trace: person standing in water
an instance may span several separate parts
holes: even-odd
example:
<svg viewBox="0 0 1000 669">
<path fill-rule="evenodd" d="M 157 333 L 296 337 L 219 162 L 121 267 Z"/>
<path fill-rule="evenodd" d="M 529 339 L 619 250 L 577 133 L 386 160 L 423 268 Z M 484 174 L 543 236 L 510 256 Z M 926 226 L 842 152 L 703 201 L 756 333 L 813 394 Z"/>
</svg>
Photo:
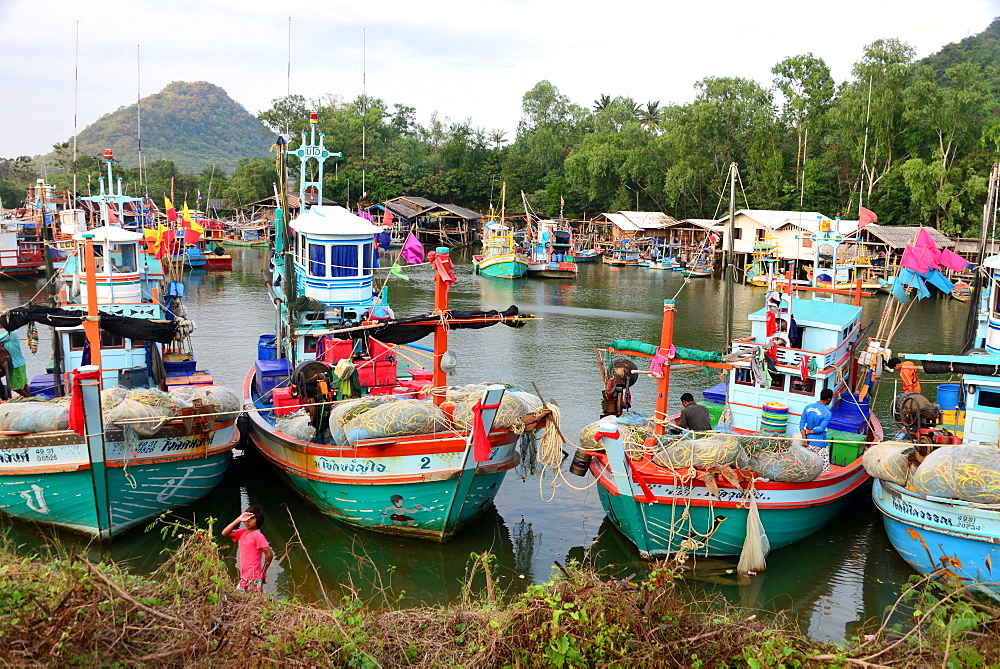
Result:
<svg viewBox="0 0 1000 669">
<path fill-rule="evenodd" d="M 240 581 L 236 590 L 243 592 L 260 592 L 266 580 L 266 572 L 273 559 L 274 553 L 260 530 L 265 517 L 259 507 L 249 506 L 246 511 L 229 524 L 222 532 L 223 536 L 229 537 L 239 545 Z M 240 523 L 245 523 L 245 528 L 236 529 Z"/>
</svg>

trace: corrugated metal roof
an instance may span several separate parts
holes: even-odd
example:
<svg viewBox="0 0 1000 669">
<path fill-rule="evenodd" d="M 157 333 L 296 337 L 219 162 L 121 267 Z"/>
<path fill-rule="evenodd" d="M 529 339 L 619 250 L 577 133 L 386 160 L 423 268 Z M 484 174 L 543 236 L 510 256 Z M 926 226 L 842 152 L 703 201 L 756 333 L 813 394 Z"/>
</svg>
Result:
<svg viewBox="0 0 1000 669">
<path fill-rule="evenodd" d="M 477 220 L 483 217 L 481 214 L 472 210 L 453 204 L 438 204 L 437 207 L 448 211 L 468 220 Z"/>
<path fill-rule="evenodd" d="M 817 226 L 815 222 L 821 219 L 830 219 L 817 212 L 808 212 L 741 209 L 736 212 L 735 216 L 745 215 L 761 225 L 774 230 L 786 225 L 791 224 L 806 230 L 815 230 Z M 716 220 L 716 224 L 721 224 L 728 220 L 728 215 Z M 813 227 L 808 227 L 811 221 Z"/>
<path fill-rule="evenodd" d="M 621 213 L 603 213 L 603 215 L 617 227 L 623 231 L 634 232 L 640 231 L 643 229 L 631 222 L 626 216 Z"/>
<path fill-rule="evenodd" d="M 677 223 L 677 220 L 661 212 L 631 211 L 621 211 L 617 213 L 625 217 L 634 225 L 641 229 L 658 229 Z"/>
<path fill-rule="evenodd" d="M 707 229 L 718 229 L 720 226 L 718 222 L 713 219 L 684 219 L 680 222 L 690 224 Z"/>
<path fill-rule="evenodd" d="M 907 244 L 912 244 L 921 227 L 917 226 L 885 226 L 872 223 L 857 231 L 859 240 L 867 235 L 885 244 L 894 249 L 903 250 Z M 956 244 L 943 234 L 932 228 L 926 228 L 939 248 L 946 247 L 951 248 Z"/>
</svg>

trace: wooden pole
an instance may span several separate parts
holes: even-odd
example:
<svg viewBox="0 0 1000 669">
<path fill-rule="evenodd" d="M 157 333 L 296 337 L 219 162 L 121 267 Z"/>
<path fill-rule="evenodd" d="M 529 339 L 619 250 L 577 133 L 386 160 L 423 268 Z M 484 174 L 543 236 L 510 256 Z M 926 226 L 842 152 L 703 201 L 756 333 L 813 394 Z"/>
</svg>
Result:
<svg viewBox="0 0 1000 669">
<path fill-rule="evenodd" d="M 448 330 L 443 323 L 443 318 L 448 312 L 448 297 L 449 285 L 435 268 L 435 285 L 434 312 L 441 317 L 435 328 L 434 343 L 434 362 L 432 382 L 435 388 L 442 388 L 447 385 L 447 374 L 441 367 L 442 356 L 448 351 Z M 450 250 L 446 247 L 437 247 L 436 251 L 435 264 L 440 258 L 445 264 L 450 265 Z M 433 400 L 436 405 L 442 404 L 446 398 L 443 394 L 434 393 Z"/>
<path fill-rule="evenodd" d="M 654 416 L 654 434 L 659 435 L 665 434 L 665 423 L 667 419 L 668 397 L 670 378 L 670 367 L 668 362 L 662 366 L 662 375 L 657 384 L 656 406 Z M 663 315 L 661 328 L 660 349 L 664 354 L 671 347 L 674 327 L 675 305 L 674 300 L 664 300 Z"/>
<path fill-rule="evenodd" d="M 100 343 L 99 314 L 97 304 L 97 289 L 96 266 L 93 241 L 94 235 L 89 233 L 83 235 L 85 242 L 85 275 L 87 283 L 87 318 L 83 323 L 85 332 L 91 348 L 91 364 L 101 368 L 101 350 Z"/>
</svg>

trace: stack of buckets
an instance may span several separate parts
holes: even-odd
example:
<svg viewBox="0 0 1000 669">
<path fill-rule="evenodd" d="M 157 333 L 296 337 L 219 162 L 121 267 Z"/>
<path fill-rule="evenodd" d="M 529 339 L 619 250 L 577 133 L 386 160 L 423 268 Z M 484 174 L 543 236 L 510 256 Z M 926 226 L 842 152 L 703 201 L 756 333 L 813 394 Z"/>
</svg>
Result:
<svg viewBox="0 0 1000 669">
<path fill-rule="evenodd" d="M 778 402 L 768 402 L 763 405 L 763 412 L 761 422 L 761 432 L 783 436 L 787 433 L 788 415 L 788 405 Z"/>
</svg>

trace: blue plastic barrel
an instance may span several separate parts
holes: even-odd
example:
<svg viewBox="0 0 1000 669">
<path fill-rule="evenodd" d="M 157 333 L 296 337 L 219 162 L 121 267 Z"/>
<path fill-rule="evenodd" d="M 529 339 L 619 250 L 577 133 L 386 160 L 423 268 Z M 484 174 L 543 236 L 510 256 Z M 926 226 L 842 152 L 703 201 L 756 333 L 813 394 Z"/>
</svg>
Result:
<svg viewBox="0 0 1000 669">
<path fill-rule="evenodd" d="M 258 360 L 274 360 L 277 356 L 277 352 L 276 335 L 262 335 L 259 337 L 258 350 Z"/>
<path fill-rule="evenodd" d="M 869 416 L 871 399 L 867 396 L 863 399 L 859 399 L 858 395 L 854 393 L 840 393 L 840 407 L 856 413 L 866 418 Z"/>
<path fill-rule="evenodd" d="M 958 409 L 959 403 L 960 384 L 939 384 L 937 390 L 937 402 L 941 410 L 954 410 Z"/>
</svg>

